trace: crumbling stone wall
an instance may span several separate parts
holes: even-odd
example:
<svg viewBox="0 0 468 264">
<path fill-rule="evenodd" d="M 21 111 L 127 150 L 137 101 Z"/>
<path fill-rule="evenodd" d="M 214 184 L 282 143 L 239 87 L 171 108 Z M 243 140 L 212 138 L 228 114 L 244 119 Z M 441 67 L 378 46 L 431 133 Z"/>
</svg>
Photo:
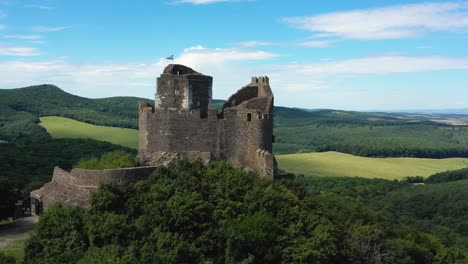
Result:
<svg viewBox="0 0 468 264">
<path fill-rule="evenodd" d="M 54 170 L 52 181 L 46 184 L 40 189 L 31 192 L 32 212 L 41 213 L 55 203 L 86 208 L 90 206 L 89 199 L 100 184 L 133 182 L 147 178 L 157 166 L 171 164 L 179 159 L 200 160 L 206 163 L 215 158 L 223 158 L 238 168 L 257 172 L 264 177 L 273 179 L 277 171 L 276 159 L 272 153 L 273 131 L 273 110 L 274 98 L 269 83 L 268 77 L 252 77 L 251 83 L 239 90 L 228 99 L 221 112 L 209 108 L 212 97 L 212 77 L 204 75 L 184 66 L 173 64 L 168 66 L 157 80 L 158 85 L 154 107 L 144 102 L 139 103 L 139 153 L 140 163 L 148 167 L 142 167 L 107 170 L 95 170 L 73 169 L 69 173 L 57 167 Z"/>
<path fill-rule="evenodd" d="M 213 158 L 224 158 L 235 166 L 243 169 L 255 171 L 268 178 L 273 178 L 277 168 L 276 161 L 272 153 L 273 129 L 273 94 L 269 85 L 269 77 L 252 77 L 251 83 L 241 89 L 231 96 L 225 104 L 221 113 L 214 109 L 209 109 L 212 91 L 212 78 L 199 73 L 187 67 L 180 65 L 169 65 L 158 79 L 158 84 L 155 102 L 157 106 L 153 107 L 145 103 L 140 103 L 139 112 L 139 156 L 142 164 L 153 165 L 159 165 L 162 161 L 161 156 L 167 153 L 177 153 L 183 157 L 191 159 L 200 159 L 207 161 Z"/>
<path fill-rule="evenodd" d="M 33 207 L 41 206 L 43 208 L 33 208 L 35 212 L 40 212 L 44 211 L 53 204 L 58 203 L 68 206 L 77 206 L 87 208 L 90 206 L 89 199 L 92 193 L 96 191 L 99 185 L 106 184 L 117 183 L 134 182 L 145 179 L 154 171 L 156 167 L 141 167 L 117 169 L 105 170 L 88 170 L 75 168 L 69 172 L 65 171 L 55 166 L 53 174 L 52 181 L 46 184 L 40 189 L 31 192 Z"/>
</svg>

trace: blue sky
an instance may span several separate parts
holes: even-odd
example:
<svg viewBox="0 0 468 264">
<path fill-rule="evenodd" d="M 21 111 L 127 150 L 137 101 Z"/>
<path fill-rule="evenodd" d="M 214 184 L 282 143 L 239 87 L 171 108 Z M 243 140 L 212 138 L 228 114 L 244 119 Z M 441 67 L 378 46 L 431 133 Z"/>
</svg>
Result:
<svg viewBox="0 0 468 264">
<path fill-rule="evenodd" d="M 175 62 L 191 66 L 196 70 L 214 77 L 214 98 L 224 99 L 249 82 L 251 76 L 268 75 L 274 92 L 276 104 L 293 107 L 361 110 L 372 109 L 388 110 L 409 109 L 468 108 L 468 8 L 468 1 L 352 1 L 332 0 L 324 1 L 218 0 L 116 1 L 0 0 L 0 88 L 13 88 L 45 83 L 52 83 L 71 93 L 92 98 L 119 96 L 153 97 L 156 78 L 168 63 L 164 58 L 174 53 Z"/>
</svg>

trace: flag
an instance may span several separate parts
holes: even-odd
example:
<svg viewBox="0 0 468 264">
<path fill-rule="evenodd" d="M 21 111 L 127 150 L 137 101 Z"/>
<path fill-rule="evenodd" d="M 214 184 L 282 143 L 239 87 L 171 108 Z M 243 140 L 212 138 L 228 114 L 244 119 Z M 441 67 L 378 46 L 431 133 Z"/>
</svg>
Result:
<svg viewBox="0 0 468 264">
<path fill-rule="evenodd" d="M 165 59 L 169 60 L 173 60 L 174 59 L 174 55 L 171 55 Z"/>
</svg>

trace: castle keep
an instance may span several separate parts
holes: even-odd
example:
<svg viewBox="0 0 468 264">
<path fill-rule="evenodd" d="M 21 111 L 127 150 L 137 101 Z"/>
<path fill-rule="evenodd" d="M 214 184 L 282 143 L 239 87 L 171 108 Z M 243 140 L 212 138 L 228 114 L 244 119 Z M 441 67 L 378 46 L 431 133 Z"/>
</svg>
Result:
<svg viewBox="0 0 468 264">
<path fill-rule="evenodd" d="M 157 166 L 168 165 L 179 159 L 198 160 L 207 163 L 213 159 L 224 159 L 237 168 L 256 172 L 263 177 L 273 179 L 277 171 L 276 159 L 272 153 L 273 133 L 273 106 L 274 98 L 269 83 L 268 77 L 252 77 L 251 82 L 231 96 L 224 105 L 221 111 L 211 106 L 212 94 L 212 77 L 201 74 L 183 65 L 172 64 L 166 67 L 157 81 L 157 89 L 154 106 L 140 101 L 139 108 L 139 158 L 141 167 L 105 170 L 94 170 L 74 169 L 68 172 L 56 167 L 51 181 L 39 189 L 31 192 L 32 210 L 39 214 L 53 203 L 59 203 L 70 206 L 89 207 L 89 196 L 102 184 L 132 182 L 147 178 Z"/>
<path fill-rule="evenodd" d="M 212 96 L 212 77 L 204 75 L 184 66 L 172 64 L 168 66 L 157 80 L 157 89 L 154 107 L 144 103 L 140 103 L 139 112 L 139 154 L 142 164 L 149 165 L 159 165 L 168 153 L 176 153 L 186 159 L 200 159 L 207 162 L 213 158 L 223 158 L 235 166 L 244 169 L 254 171 L 267 178 L 273 178 L 276 170 L 276 160 L 272 154 L 273 128 L 273 94 L 269 85 L 269 77 L 252 77 L 251 83 L 239 90 L 228 99 L 220 113 L 215 109 L 210 107 Z"/>
</svg>

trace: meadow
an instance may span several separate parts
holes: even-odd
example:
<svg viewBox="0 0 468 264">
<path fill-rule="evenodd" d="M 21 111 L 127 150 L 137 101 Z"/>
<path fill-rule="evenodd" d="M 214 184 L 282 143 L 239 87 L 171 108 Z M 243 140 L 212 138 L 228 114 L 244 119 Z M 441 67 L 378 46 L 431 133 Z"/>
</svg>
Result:
<svg viewBox="0 0 468 264">
<path fill-rule="evenodd" d="M 368 178 L 396 179 L 400 180 L 408 176 L 420 176 L 427 177 L 433 174 L 449 170 L 455 170 L 468 167 L 468 158 L 429 159 L 425 158 L 379 158 L 363 157 L 337 152 L 329 151 L 331 152 L 319 152 L 277 155 L 277 159 L 279 164 L 279 168 L 285 171 L 297 174 L 320 176 L 345 176 L 352 177 L 356 176 Z M 137 130 L 131 129 L 92 125 L 66 118 L 58 117 L 42 117 L 40 125 L 44 127 L 54 138 L 88 138 L 103 141 L 136 149 L 138 145 L 138 139 Z"/>
<path fill-rule="evenodd" d="M 468 167 L 468 158 L 462 158 L 435 159 L 413 158 L 377 158 L 361 157 L 343 153 L 335 152 L 325 152 L 321 153 L 308 153 L 276 155 L 280 169 L 291 173 L 318 176 L 346 176 L 351 177 L 356 176 L 368 178 L 379 178 L 393 180 L 395 179 L 400 180 L 408 176 L 420 176 L 427 177 L 433 174 L 444 171 L 461 169 Z"/>
<path fill-rule="evenodd" d="M 41 117 L 40 120 L 41 121 L 40 125 L 45 128 L 50 135 L 55 138 L 88 138 L 112 143 L 136 149 L 138 146 L 138 131 L 134 129 L 100 126 L 89 124 L 62 117 L 51 116 L 49 117 Z"/>
</svg>

